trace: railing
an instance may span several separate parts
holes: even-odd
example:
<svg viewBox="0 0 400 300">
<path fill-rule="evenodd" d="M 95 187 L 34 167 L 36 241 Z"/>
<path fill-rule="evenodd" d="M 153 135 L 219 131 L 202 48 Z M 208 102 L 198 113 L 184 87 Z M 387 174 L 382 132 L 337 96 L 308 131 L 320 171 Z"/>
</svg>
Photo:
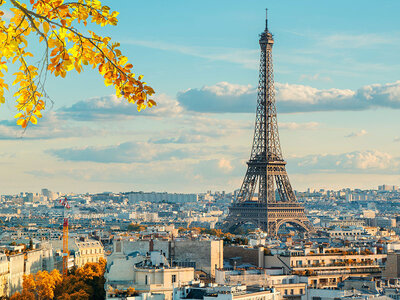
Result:
<svg viewBox="0 0 400 300">
<path fill-rule="evenodd" d="M 356 262 L 352 263 L 348 262 L 339 262 L 327 264 L 320 264 L 302 265 L 292 266 L 292 269 L 298 269 L 317 268 L 336 267 L 354 267 L 361 266 L 359 267 L 365 266 L 369 266 L 384 267 L 384 264 L 382 264 L 371 261 L 372 262 Z"/>
<path fill-rule="evenodd" d="M 304 272 L 300 271 L 293 271 L 292 274 L 295 275 L 311 276 L 322 275 L 352 274 L 373 273 L 380 273 L 383 267 L 379 266 L 370 266 L 372 267 L 353 269 L 343 269 L 319 270 L 309 270 Z"/>
</svg>

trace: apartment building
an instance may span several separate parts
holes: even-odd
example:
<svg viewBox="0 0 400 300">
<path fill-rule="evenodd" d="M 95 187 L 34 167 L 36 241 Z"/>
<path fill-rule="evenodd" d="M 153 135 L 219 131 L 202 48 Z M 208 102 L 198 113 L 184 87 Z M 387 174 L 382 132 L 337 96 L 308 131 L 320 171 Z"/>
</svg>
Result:
<svg viewBox="0 0 400 300">
<path fill-rule="evenodd" d="M 115 256 L 108 261 L 107 271 L 105 275 L 106 279 L 106 289 L 108 297 L 115 293 L 115 290 L 124 290 L 133 289 L 140 294 L 163 294 L 165 300 L 171 300 L 174 288 L 183 284 L 187 284 L 194 280 L 194 269 L 186 267 L 171 267 L 166 257 L 160 251 L 153 251 L 144 256 L 136 251 L 124 256 Z"/>
<path fill-rule="evenodd" d="M 304 276 L 308 276 L 308 284 L 312 287 L 336 287 L 338 283 L 351 276 L 357 276 L 361 277 L 372 276 L 380 276 L 387 258 L 387 254 L 374 254 L 371 252 L 366 252 L 355 254 L 352 252 L 343 251 L 339 250 L 335 251 L 331 253 L 316 253 L 304 254 L 304 251 L 288 251 L 283 254 L 269 255 L 265 256 L 265 267 L 283 267 L 287 273 Z"/>
</svg>

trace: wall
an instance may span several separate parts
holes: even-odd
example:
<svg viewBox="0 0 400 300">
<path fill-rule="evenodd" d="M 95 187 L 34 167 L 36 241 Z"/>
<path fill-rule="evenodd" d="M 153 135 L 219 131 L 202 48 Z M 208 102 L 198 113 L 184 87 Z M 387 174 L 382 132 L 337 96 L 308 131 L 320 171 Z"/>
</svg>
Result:
<svg viewBox="0 0 400 300">
<path fill-rule="evenodd" d="M 0 297 L 5 297 L 9 295 L 9 281 L 10 277 L 9 270 L 9 262 L 7 256 L 1 253 L 0 254 Z"/>
<path fill-rule="evenodd" d="M 223 249 L 223 255 L 225 259 L 225 260 L 236 257 L 241 257 L 243 263 L 247 263 L 252 264 L 256 266 L 259 266 L 259 264 L 258 249 L 251 248 L 247 248 L 235 246 L 224 246 Z"/>
<path fill-rule="evenodd" d="M 10 271 L 10 295 L 11 295 L 18 291 L 22 290 L 22 286 L 24 270 L 24 254 L 17 254 L 15 255 L 10 255 L 9 257 Z"/>
<path fill-rule="evenodd" d="M 205 272 L 215 278 L 215 268 L 223 268 L 223 240 L 178 240 L 176 241 L 172 241 L 172 246 L 174 253 L 174 260 L 178 262 L 192 261 L 196 263 L 196 270 L 201 270 Z"/>
<path fill-rule="evenodd" d="M 37 273 L 37 272 L 42 270 L 42 263 L 43 265 L 42 258 L 42 250 L 34 250 L 26 253 L 25 269 L 25 273 L 26 275 L 33 274 Z"/>
<path fill-rule="evenodd" d="M 396 253 L 388 253 L 387 256 L 387 261 L 385 265 L 385 268 L 382 273 L 382 276 L 388 278 L 398 278 L 400 275 L 400 254 Z"/>
</svg>

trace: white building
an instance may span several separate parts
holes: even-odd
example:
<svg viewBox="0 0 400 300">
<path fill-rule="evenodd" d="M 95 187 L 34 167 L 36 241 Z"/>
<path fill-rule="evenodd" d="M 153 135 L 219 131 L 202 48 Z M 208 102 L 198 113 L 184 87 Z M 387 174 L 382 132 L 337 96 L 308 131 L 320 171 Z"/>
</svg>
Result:
<svg viewBox="0 0 400 300">
<path fill-rule="evenodd" d="M 231 300 L 235 299 L 246 300 L 279 300 L 283 298 L 280 293 L 274 290 L 262 290 L 258 289 L 254 290 L 248 290 L 245 285 L 240 286 L 225 286 L 211 285 L 206 287 L 203 285 L 199 284 L 196 286 L 186 286 L 174 289 L 173 299 L 176 300 L 202 299 L 203 300 Z"/>
<path fill-rule="evenodd" d="M 121 255 L 114 255 L 108 260 L 108 264 L 105 276 L 106 280 L 105 288 L 107 292 L 107 297 L 111 299 L 115 290 L 127 290 L 132 287 L 140 294 L 147 293 L 164 295 L 164 299 L 168 300 L 172 300 L 173 289 L 183 284 L 187 284 L 194 280 L 194 268 L 171 267 L 164 255 L 157 251 L 150 252 L 148 256 L 143 256 L 137 250 L 125 256 Z"/>
<path fill-rule="evenodd" d="M 341 299 L 364 300 L 392 300 L 392 298 L 386 296 L 382 296 L 377 293 L 364 292 L 356 289 L 350 290 L 346 290 L 324 289 L 307 289 L 307 293 L 300 299 L 305 300 L 337 300 Z"/>
<path fill-rule="evenodd" d="M 169 202 L 178 203 L 197 202 L 197 194 L 187 194 L 173 193 L 169 193 L 163 192 L 165 193 L 153 192 L 132 192 L 127 194 L 130 203 L 134 203 L 142 201 L 147 202 L 163 202 L 161 201 Z"/>
</svg>

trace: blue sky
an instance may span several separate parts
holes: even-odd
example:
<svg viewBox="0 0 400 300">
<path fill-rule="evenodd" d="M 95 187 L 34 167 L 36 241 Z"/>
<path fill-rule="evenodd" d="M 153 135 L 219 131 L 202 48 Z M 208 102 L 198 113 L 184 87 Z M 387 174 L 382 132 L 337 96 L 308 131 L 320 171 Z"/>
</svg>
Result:
<svg viewBox="0 0 400 300">
<path fill-rule="evenodd" d="M 273 52 L 281 142 L 291 182 L 295 189 L 356 187 L 371 188 L 381 184 L 400 184 L 400 21 L 397 16 L 400 6 L 399 1 L 383 1 L 379 3 L 359 1 L 154 1 L 103 0 L 103 3 L 120 12 L 117 27 L 99 28 L 97 32 L 121 43 L 122 50 L 129 58 L 137 74 L 143 74 L 145 80 L 156 90 L 158 107 L 139 114 L 130 106 L 112 96 L 113 90 L 104 86 L 100 76 L 95 71 L 87 70 L 81 75 L 70 73 L 65 80 L 48 78 L 47 90 L 53 101 L 40 125 L 29 127 L 24 134 L 14 125 L 12 98 L 0 108 L 0 162 L 3 171 L 0 177 L 0 193 L 13 193 L 21 191 L 39 191 L 43 186 L 55 191 L 72 192 L 128 191 L 133 190 L 183 192 L 201 192 L 209 189 L 231 191 L 239 187 L 245 173 L 252 142 L 259 58 L 258 34 L 264 30 L 265 7 L 269 8 L 269 28 L 276 38 Z"/>
</svg>

